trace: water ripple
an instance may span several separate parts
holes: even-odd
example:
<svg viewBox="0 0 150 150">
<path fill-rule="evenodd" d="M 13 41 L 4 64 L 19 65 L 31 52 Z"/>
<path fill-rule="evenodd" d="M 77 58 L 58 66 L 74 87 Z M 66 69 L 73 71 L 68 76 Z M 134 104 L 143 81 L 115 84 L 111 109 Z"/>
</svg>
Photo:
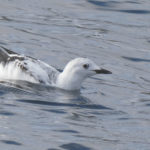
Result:
<svg viewBox="0 0 150 150">
<path fill-rule="evenodd" d="M 0 111 L 0 115 L 11 116 L 12 116 L 17 114 L 7 111 Z"/>
<path fill-rule="evenodd" d="M 101 10 L 108 11 L 113 11 L 126 13 L 137 14 L 149 14 L 150 12 L 150 10 L 148 10 L 142 9 L 144 10 L 140 9 L 113 9 L 113 7 L 117 7 L 119 5 L 117 4 L 122 4 L 123 6 L 123 3 L 115 1 L 110 1 L 106 2 L 102 1 L 88 0 L 87 0 L 88 2 L 101 8 Z M 140 3 L 133 2 L 133 3 L 130 1 L 131 2 L 127 1 L 125 2 L 127 3 L 138 4 Z"/>
<path fill-rule="evenodd" d="M 140 58 L 130 57 L 122 56 L 122 58 L 132 61 L 137 62 L 150 62 L 150 59 L 146 59 Z"/>
<path fill-rule="evenodd" d="M 0 142 L 10 145 L 12 145 L 21 146 L 22 144 L 18 142 L 10 140 L 0 140 Z"/>
<path fill-rule="evenodd" d="M 53 102 L 47 101 L 37 100 L 33 100 L 19 99 L 21 100 L 17 100 L 17 101 L 25 103 L 37 104 L 42 105 L 52 106 L 65 107 L 81 108 L 84 109 L 101 109 L 99 110 L 104 109 L 113 110 L 111 108 L 103 106 L 104 105 L 92 104 L 79 104 L 65 103 Z"/>
<path fill-rule="evenodd" d="M 74 143 L 67 143 L 69 144 L 64 144 L 59 147 L 66 149 L 67 150 L 91 150 L 91 148 L 84 146 L 80 144 Z"/>
</svg>

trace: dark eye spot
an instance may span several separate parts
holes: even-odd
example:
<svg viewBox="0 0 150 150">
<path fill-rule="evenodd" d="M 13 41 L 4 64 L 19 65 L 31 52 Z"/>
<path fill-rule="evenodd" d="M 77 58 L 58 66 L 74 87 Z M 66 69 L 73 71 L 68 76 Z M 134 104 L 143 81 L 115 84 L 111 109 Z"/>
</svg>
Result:
<svg viewBox="0 0 150 150">
<path fill-rule="evenodd" d="M 89 64 L 85 64 L 82 66 L 86 69 L 88 69 L 89 68 Z"/>
</svg>

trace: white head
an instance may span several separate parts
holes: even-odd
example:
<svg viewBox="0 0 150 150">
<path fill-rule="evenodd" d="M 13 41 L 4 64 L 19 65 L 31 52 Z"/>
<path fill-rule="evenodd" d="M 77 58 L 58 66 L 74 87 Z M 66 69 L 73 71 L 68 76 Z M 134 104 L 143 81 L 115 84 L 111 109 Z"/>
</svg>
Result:
<svg viewBox="0 0 150 150">
<path fill-rule="evenodd" d="M 84 79 L 85 79 L 90 76 L 92 76 L 96 74 L 111 74 L 111 72 L 107 70 L 103 69 L 100 69 L 100 67 L 94 63 L 94 62 L 87 58 L 77 58 L 72 60 L 65 66 L 64 71 L 58 76 L 57 85 L 59 87 L 68 90 L 76 90 L 80 89 L 82 83 Z"/>
</svg>

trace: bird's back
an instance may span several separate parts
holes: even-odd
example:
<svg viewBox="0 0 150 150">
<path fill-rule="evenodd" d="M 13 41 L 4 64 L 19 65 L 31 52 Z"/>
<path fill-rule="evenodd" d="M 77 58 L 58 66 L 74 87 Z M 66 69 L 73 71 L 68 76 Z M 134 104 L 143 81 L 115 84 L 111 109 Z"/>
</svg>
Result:
<svg viewBox="0 0 150 150">
<path fill-rule="evenodd" d="M 59 72 L 53 67 L 41 61 L 28 56 L 20 55 L 10 50 L 3 47 L 0 47 L 0 79 L 6 78 L 7 79 L 12 80 L 10 79 L 17 80 L 25 80 L 38 83 L 51 84 L 53 84 L 55 81 Z"/>
</svg>

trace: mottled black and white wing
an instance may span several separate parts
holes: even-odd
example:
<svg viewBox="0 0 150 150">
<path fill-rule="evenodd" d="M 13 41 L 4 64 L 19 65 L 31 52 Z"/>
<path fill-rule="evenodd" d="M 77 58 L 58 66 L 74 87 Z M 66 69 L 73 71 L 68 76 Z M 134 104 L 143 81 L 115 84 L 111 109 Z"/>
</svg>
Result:
<svg viewBox="0 0 150 150">
<path fill-rule="evenodd" d="M 0 64 L 4 64 L 2 65 L 7 68 L 9 66 L 12 64 L 13 64 L 14 68 L 15 71 L 17 67 L 21 72 L 30 76 L 36 80 L 37 82 L 47 84 L 49 83 L 50 84 L 54 83 L 56 79 L 58 74 L 59 74 L 59 70 L 58 72 L 54 67 L 50 66 L 47 64 L 41 61 L 31 57 L 18 54 L 4 47 L 0 46 Z M 21 78 L 19 75 L 19 79 Z M 24 80 L 23 78 L 22 80 Z"/>
</svg>

